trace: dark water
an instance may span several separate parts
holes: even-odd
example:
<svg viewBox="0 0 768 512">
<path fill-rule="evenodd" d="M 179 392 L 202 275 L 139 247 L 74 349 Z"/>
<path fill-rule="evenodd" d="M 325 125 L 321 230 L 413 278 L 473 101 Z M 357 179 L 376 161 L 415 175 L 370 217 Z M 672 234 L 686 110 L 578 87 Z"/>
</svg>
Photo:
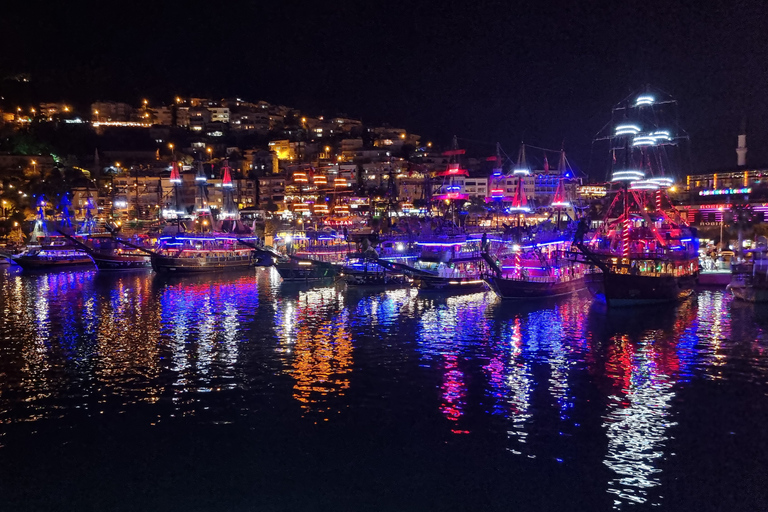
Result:
<svg viewBox="0 0 768 512">
<path fill-rule="evenodd" d="M 29 275 L 0 270 L 0 510 L 181 510 L 350 511 L 531 510 L 768 510 L 768 309 L 734 302 L 721 291 L 704 291 L 680 306 L 605 313 L 593 306 L 587 295 L 536 304 L 501 303 L 489 293 L 441 299 L 406 290 L 367 293 L 331 286 L 315 288 L 281 285 L 275 272 L 263 269 L 241 274 L 165 279 L 143 272 L 124 274 L 89 272 Z"/>
</svg>

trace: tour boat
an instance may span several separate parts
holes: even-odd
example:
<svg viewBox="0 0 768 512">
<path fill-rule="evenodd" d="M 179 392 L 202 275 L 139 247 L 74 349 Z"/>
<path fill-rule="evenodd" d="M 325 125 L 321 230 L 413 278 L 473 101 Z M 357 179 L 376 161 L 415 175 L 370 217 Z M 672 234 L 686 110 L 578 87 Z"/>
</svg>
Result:
<svg viewBox="0 0 768 512">
<path fill-rule="evenodd" d="M 486 252 L 484 256 L 492 271 L 485 275 L 485 279 L 491 289 L 502 299 L 536 299 L 563 296 L 584 289 L 586 285 L 585 278 L 587 266 L 566 256 L 570 243 L 563 241 L 556 241 L 540 245 L 516 246 L 512 256 L 504 261 L 499 261 Z"/>
<path fill-rule="evenodd" d="M 164 237 L 159 240 L 158 246 L 150 257 L 152 268 L 159 273 L 196 273 L 246 269 L 254 265 L 254 252 L 253 248 L 246 246 L 236 237 L 225 235 L 198 235 L 187 234 L 179 236 Z"/>
<path fill-rule="evenodd" d="M 46 245 L 44 246 L 31 246 L 17 255 L 13 256 L 13 261 L 24 270 L 44 270 L 65 269 L 75 267 L 92 267 L 94 263 L 90 256 L 85 252 L 75 247 L 62 245 Z"/>
<path fill-rule="evenodd" d="M 587 286 L 594 297 L 610 306 L 626 306 L 677 301 L 691 294 L 699 271 L 698 242 L 695 231 L 689 227 L 686 220 L 672 205 L 666 193 L 675 183 L 668 173 L 669 156 L 678 139 L 667 129 L 657 123 L 665 117 L 655 107 L 657 101 L 654 95 L 645 93 L 614 106 L 614 114 L 620 117 L 610 124 L 611 132 L 605 138 L 611 142 L 612 164 L 611 182 L 616 186 L 614 199 L 606 211 L 604 221 L 597 231 L 585 240 L 586 222 L 581 220 L 581 231 L 574 240 L 584 257 L 583 261 L 592 265 L 601 271 L 586 273 Z M 676 104 L 672 99 L 664 98 L 658 102 L 662 110 Z"/>
<path fill-rule="evenodd" d="M 415 286 L 422 290 L 430 292 L 469 293 L 482 291 L 486 289 L 486 284 L 482 276 L 484 265 L 482 254 L 483 237 L 479 236 L 463 236 L 457 237 L 443 237 L 419 240 L 416 245 L 422 249 L 417 259 L 409 265 Z M 497 234 L 485 239 L 486 244 L 501 242 Z"/>
</svg>

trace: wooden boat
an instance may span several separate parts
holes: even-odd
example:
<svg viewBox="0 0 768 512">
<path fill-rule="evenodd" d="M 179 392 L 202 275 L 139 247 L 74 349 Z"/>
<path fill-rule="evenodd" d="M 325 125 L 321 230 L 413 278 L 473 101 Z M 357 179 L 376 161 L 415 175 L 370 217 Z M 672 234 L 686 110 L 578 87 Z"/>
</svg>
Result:
<svg viewBox="0 0 768 512">
<path fill-rule="evenodd" d="M 572 278 L 568 277 L 556 278 L 543 277 L 533 278 L 506 278 L 494 276 L 487 277 L 487 281 L 492 290 L 502 299 L 536 299 L 562 296 L 584 289 L 586 285 L 583 275 Z"/>
<path fill-rule="evenodd" d="M 76 267 L 91 267 L 95 264 L 89 255 L 76 247 L 59 245 L 52 245 L 50 246 L 33 246 L 13 257 L 13 261 L 24 270 L 55 270 L 66 269 Z"/>
<path fill-rule="evenodd" d="M 565 257 L 567 241 L 556 241 L 543 246 L 516 247 L 513 256 L 500 264 L 486 252 L 483 256 L 492 272 L 486 274 L 485 279 L 491 289 L 502 299 L 537 299 L 563 296 L 586 288 L 585 273 L 587 268 L 584 264 Z"/>
<path fill-rule="evenodd" d="M 157 273 L 199 273 L 246 269 L 254 265 L 254 250 L 238 242 L 238 238 L 230 236 L 206 235 L 184 235 L 182 236 L 164 237 L 160 239 L 160 243 L 150 258 L 152 267 Z"/>
<path fill-rule="evenodd" d="M 382 265 L 375 259 L 368 259 L 364 257 L 352 256 L 344 266 L 342 272 L 345 281 L 348 286 L 380 286 L 391 287 L 406 286 L 410 285 L 410 279 L 403 273 L 397 271 L 388 265 Z"/>
<path fill-rule="evenodd" d="M 414 244 L 422 250 L 413 263 L 402 266 L 405 273 L 413 278 L 415 286 L 424 291 L 431 292 L 458 293 L 474 293 L 486 290 L 487 285 L 483 277 L 484 263 L 482 254 L 484 243 L 486 249 L 498 253 L 503 252 L 506 246 L 499 233 L 489 235 L 462 235 L 435 237 L 420 240 Z"/>
<path fill-rule="evenodd" d="M 619 307 L 652 304 L 677 301 L 686 298 L 692 294 L 695 283 L 693 275 L 685 276 L 678 276 L 673 273 L 658 275 L 637 275 L 610 272 L 592 272 L 586 274 L 586 285 L 590 292 L 598 301 L 603 302 L 607 305 Z"/>
<path fill-rule="evenodd" d="M 675 184 L 666 167 L 669 161 L 667 152 L 674 146 L 675 137 L 669 129 L 660 123 L 670 120 L 660 114 L 676 106 L 676 100 L 669 98 L 664 99 L 662 111 L 655 111 L 653 95 L 643 94 L 633 106 L 623 104 L 613 110 L 614 121 L 606 125 L 610 131 L 602 140 L 609 140 L 613 166 L 610 181 L 615 187 L 608 192 L 615 196 L 605 211 L 603 222 L 591 236 L 586 237 L 588 225 L 584 219 L 580 221 L 575 243 L 588 263 L 601 271 L 587 275 L 587 286 L 594 297 L 610 306 L 628 306 L 676 301 L 691 294 L 699 271 L 698 242 L 695 231 L 690 228 L 685 217 L 671 203 L 666 191 Z M 626 123 L 628 117 L 634 120 L 631 124 Z"/>
<path fill-rule="evenodd" d="M 101 270 L 117 270 L 144 269 L 151 267 L 151 263 L 149 255 L 135 252 L 132 253 L 116 251 L 111 253 L 96 252 L 90 255 L 97 267 Z"/>
<path fill-rule="evenodd" d="M 100 270 L 125 270 L 150 268 L 150 255 L 152 251 L 116 237 L 111 233 L 80 235 L 71 235 L 58 229 L 58 232 L 89 255 Z"/>
<path fill-rule="evenodd" d="M 301 282 L 321 280 L 334 278 L 340 274 L 341 267 L 339 266 L 324 262 L 301 258 L 293 257 L 280 261 L 275 264 L 276 269 L 284 281 L 294 281 Z"/>
</svg>

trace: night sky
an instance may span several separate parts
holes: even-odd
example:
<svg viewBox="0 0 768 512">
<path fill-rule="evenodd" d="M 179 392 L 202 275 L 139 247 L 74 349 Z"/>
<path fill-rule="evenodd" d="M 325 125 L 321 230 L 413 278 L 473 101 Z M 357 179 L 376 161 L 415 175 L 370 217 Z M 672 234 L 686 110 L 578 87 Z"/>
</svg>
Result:
<svg viewBox="0 0 768 512">
<path fill-rule="evenodd" d="M 456 134 L 461 145 L 491 155 L 496 140 L 513 156 L 521 139 L 538 146 L 558 148 L 564 140 L 573 166 L 589 172 L 593 136 L 609 119 L 611 106 L 648 83 L 673 95 L 680 103 L 680 123 L 691 136 L 689 167 L 696 173 L 734 166 L 736 137 L 743 115 L 748 115 L 749 164 L 768 164 L 768 93 L 767 3 L 758 0 L 612 1 L 559 1 L 371 2 L 163 1 L 146 2 L 16 2 L 3 7 L 3 29 L 0 33 L 0 76 L 27 71 L 33 79 L 24 93 L 34 100 L 89 102 L 95 99 L 170 101 L 174 95 L 238 96 L 298 107 L 313 115 L 345 113 L 368 122 L 387 122 L 444 145 Z M 0 95 L 19 95 L 18 83 L 1 82 Z M 601 176 L 605 170 L 592 168 L 591 174 Z"/>
</svg>

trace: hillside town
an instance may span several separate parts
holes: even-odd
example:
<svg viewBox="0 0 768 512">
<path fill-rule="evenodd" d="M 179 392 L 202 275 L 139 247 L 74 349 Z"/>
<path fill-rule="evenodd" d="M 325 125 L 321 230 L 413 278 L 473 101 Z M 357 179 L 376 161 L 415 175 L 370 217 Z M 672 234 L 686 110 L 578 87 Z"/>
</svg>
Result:
<svg viewBox="0 0 768 512">
<path fill-rule="evenodd" d="M 593 213 L 610 188 L 606 180 L 592 180 L 572 169 L 563 150 L 527 149 L 525 143 L 507 154 L 499 145 L 484 155 L 466 155 L 457 142 L 441 146 L 403 128 L 386 125 L 372 126 L 347 116 L 314 116 L 291 107 L 237 98 L 175 98 L 167 104 L 155 104 L 145 99 L 134 105 L 113 101 L 94 101 L 86 112 L 63 101 L 4 109 L 0 117 L 0 195 L 2 199 L 0 230 L 6 238 L 15 230 L 28 231 L 42 209 L 54 218 L 66 212 L 77 222 L 92 214 L 95 222 L 124 226 L 125 231 L 143 231 L 161 222 L 197 219 L 201 207 L 215 219 L 236 216 L 260 222 L 274 218 L 284 225 L 303 223 L 336 226 L 358 223 L 388 228 L 400 217 L 421 216 L 450 211 L 455 223 L 491 227 L 510 222 L 509 206 L 520 182 L 525 200 L 535 211 L 525 222 L 541 222 L 556 212 L 550 205 L 560 183 L 572 204 L 566 218 L 574 221 L 580 213 Z M 678 209 L 686 213 L 688 221 L 712 239 L 736 238 L 735 229 L 749 228 L 757 235 L 764 234 L 763 220 L 768 207 L 768 170 L 747 167 L 746 133 L 738 136 L 737 165 L 722 172 L 687 176 L 668 190 Z M 513 173 L 516 167 L 526 168 L 526 173 Z M 461 173 L 444 172 L 452 166 Z"/>
</svg>

